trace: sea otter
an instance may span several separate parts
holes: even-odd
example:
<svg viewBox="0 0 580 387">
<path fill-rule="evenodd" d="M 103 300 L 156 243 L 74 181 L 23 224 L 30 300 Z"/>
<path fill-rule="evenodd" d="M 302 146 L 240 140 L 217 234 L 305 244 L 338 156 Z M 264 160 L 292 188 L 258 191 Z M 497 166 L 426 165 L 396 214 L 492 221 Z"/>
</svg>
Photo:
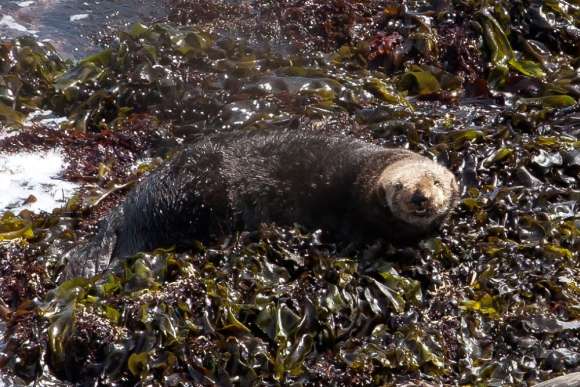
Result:
<svg viewBox="0 0 580 387">
<path fill-rule="evenodd" d="M 180 152 L 168 163 L 150 175 L 130 192 L 124 203 L 102 222 L 98 234 L 84 246 L 69 253 L 65 277 L 93 275 L 107 268 L 112 257 L 125 257 L 160 247 L 176 246 L 179 250 L 191 247 L 195 240 L 210 242 L 239 230 L 256 229 L 262 223 L 285 225 L 300 224 L 313 230 L 320 229 L 337 239 L 367 240 L 382 239 L 393 241 L 412 240 L 433 231 L 456 204 L 458 196 L 457 183 L 452 173 L 432 160 L 405 149 L 390 149 L 348 137 L 331 137 L 305 133 L 282 132 L 265 134 L 232 134 L 213 137 L 190 146 Z"/>
</svg>

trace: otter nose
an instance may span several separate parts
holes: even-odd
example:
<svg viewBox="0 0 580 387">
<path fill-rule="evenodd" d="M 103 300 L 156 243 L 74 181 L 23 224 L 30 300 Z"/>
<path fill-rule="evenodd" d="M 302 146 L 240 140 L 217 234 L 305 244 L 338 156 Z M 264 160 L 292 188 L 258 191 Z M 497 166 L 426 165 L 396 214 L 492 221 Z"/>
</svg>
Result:
<svg viewBox="0 0 580 387">
<path fill-rule="evenodd" d="M 420 191 L 415 191 L 415 192 L 411 198 L 411 203 L 417 207 L 417 208 L 422 209 L 425 207 L 427 201 L 427 197 Z"/>
</svg>

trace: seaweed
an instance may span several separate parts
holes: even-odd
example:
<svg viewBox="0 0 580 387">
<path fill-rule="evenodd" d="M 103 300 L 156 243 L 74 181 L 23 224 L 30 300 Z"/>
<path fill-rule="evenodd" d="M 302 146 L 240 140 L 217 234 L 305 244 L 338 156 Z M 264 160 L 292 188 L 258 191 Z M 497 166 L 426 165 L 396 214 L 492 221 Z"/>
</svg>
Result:
<svg viewBox="0 0 580 387">
<path fill-rule="evenodd" d="M 0 54 L 0 120 L 19 133 L 0 139 L 2 151 L 61 146 L 71 164 L 62 178 L 84 182 L 83 190 L 51 214 L 5 213 L 0 220 L 0 324 L 0 371 L 15 383 L 267 385 L 400 385 L 404 384 L 527 385 L 578 369 L 580 344 L 579 171 L 578 6 L 565 1 L 439 1 L 435 2 L 315 1 L 266 1 L 262 2 L 171 0 L 169 23 L 138 24 L 107 37 L 107 48 L 76 63 L 62 61 L 49 45 L 25 38 L 3 42 Z M 359 250 L 324 242 L 324 232 L 268 225 L 234 234 L 219 243 L 177 253 L 171 249 L 139 253 L 95 277 L 59 282 L 64 252 L 93 235 L 96 223 L 121 201 L 130 187 L 181 146 L 215 132 L 262 130 L 307 130 L 332 135 L 350 135 L 387 146 L 405 147 L 423 153 L 454 170 L 461 183 L 462 201 L 438 234 L 406 247 L 386 243 Z M 26 115 L 42 108 L 69 117 L 61 127 L 26 126 Z"/>
</svg>

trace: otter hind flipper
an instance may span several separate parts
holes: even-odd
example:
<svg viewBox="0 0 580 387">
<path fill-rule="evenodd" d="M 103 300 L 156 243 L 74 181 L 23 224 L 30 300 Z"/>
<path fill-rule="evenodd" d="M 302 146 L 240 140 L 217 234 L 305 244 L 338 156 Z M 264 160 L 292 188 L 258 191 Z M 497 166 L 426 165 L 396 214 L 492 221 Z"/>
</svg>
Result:
<svg viewBox="0 0 580 387">
<path fill-rule="evenodd" d="M 91 240 L 70 251 L 64 256 L 65 266 L 63 273 L 63 279 L 66 280 L 77 277 L 83 277 L 87 278 L 93 276 L 106 270 L 109 266 L 113 257 L 114 251 L 117 244 L 119 226 L 123 218 L 122 207 L 119 207 L 99 223 L 98 232 Z"/>
</svg>

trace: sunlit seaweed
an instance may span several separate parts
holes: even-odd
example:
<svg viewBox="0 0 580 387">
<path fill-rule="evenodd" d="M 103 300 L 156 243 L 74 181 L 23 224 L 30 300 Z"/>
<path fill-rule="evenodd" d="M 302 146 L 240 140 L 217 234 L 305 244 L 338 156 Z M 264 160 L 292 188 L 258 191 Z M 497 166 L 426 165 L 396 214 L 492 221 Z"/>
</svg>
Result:
<svg viewBox="0 0 580 387">
<path fill-rule="evenodd" d="M 67 178 L 87 182 L 85 190 L 52 214 L 6 214 L 0 221 L 0 318 L 7 323 L 0 359 L 0 368 L 18 382 L 63 380 L 77 383 L 130 384 L 326 384 L 371 385 L 424 382 L 493 385 L 524 385 L 578 369 L 580 362 L 579 206 L 580 134 L 578 65 L 579 7 L 563 1 L 464 1 L 444 2 L 280 1 L 256 3 L 171 0 L 171 24 L 137 25 L 114 36 L 108 48 L 75 64 L 61 61 L 51 48 L 28 39 L 5 42 L 2 48 L 0 119 L 21 132 L 0 144 L 11 151 L 33 146 L 62 146 L 79 167 L 65 172 Z M 122 198 L 126 186 L 159 163 L 154 161 L 132 170 L 139 158 L 149 156 L 167 157 L 177 145 L 216 131 L 281 128 L 350 134 L 386 145 L 408 147 L 438 159 L 456 172 L 462 184 L 462 202 L 440 234 L 409 247 L 381 246 L 347 253 L 339 246 L 321 244 L 320 233 L 265 225 L 259 232 L 234 234 L 221 246 L 199 246 L 186 254 L 165 250 L 139 254 L 100 276 L 58 283 L 62 252 L 92 232 L 92 225 Z M 62 130 L 21 129 L 26 114 L 41 107 L 71 118 Z"/>
</svg>

